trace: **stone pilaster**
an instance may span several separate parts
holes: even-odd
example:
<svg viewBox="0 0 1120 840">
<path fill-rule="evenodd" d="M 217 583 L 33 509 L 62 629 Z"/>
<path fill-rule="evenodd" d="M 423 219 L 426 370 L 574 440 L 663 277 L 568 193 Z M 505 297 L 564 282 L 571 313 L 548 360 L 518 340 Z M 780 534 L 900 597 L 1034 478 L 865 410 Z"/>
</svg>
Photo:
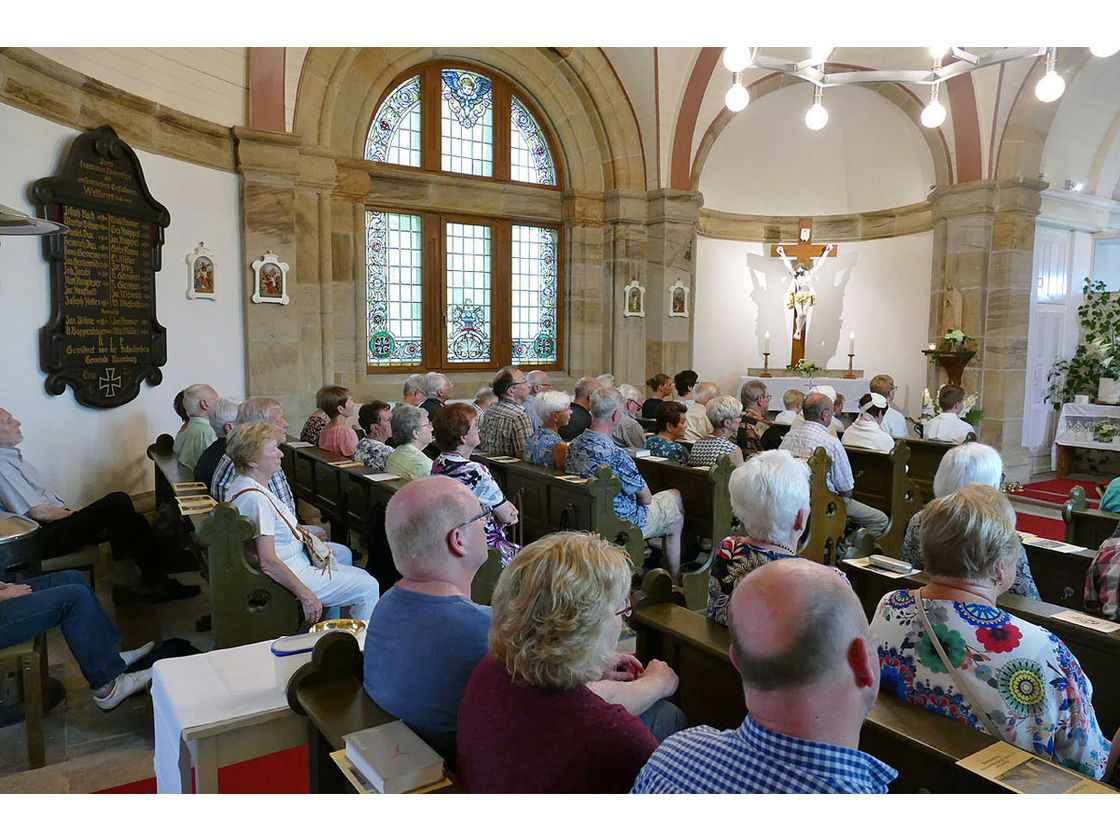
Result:
<svg viewBox="0 0 1120 840">
<path fill-rule="evenodd" d="M 1008 478 L 1029 479 L 1029 452 L 1022 447 L 1022 434 L 1035 218 L 1039 211 L 1044 182 L 1015 179 L 1003 181 L 981 181 L 936 189 L 931 195 L 935 236 L 929 334 L 930 342 L 941 339 L 941 312 L 945 291 L 951 284 L 962 294 L 962 331 L 978 340 L 978 354 L 964 373 L 962 384 L 967 393 L 977 392 L 984 415 L 979 431 L 980 439 L 1000 451 Z M 932 394 L 946 380 L 940 369 L 931 366 L 927 384 Z"/>
<path fill-rule="evenodd" d="M 691 366 L 694 325 L 695 262 L 694 257 L 696 235 L 698 230 L 702 197 L 698 192 L 664 189 L 649 193 L 648 218 L 646 336 L 645 352 L 641 374 L 632 374 L 629 380 L 639 387 L 652 373 L 663 372 L 672 377 L 677 371 Z M 669 290 L 679 279 L 689 288 L 688 318 L 669 317 Z"/>
<path fill-rule="evenodd" d="M 647 272 L 647 195 L 643 192 L 614 190 L 606 194 L 606 226 L 603 263 L 603 303 L 600 329 L 606 352 L 606 365 L 602 370 L 586 372 L 591 374 L 609 372 L 615 375 L 617 383 L 632 382 L 639 385 L 645 378 L 645 350 L 647 326 L 652 317 L 651 307 L 656 305 L 657 289 L 652 289 Z M 644 303 L 645 317 L 625 317 L 626 285 L 636 280 L 645 290 Z M 611 318 L 611 328 L 606 329 L 608 312 Z"/>
</svg>

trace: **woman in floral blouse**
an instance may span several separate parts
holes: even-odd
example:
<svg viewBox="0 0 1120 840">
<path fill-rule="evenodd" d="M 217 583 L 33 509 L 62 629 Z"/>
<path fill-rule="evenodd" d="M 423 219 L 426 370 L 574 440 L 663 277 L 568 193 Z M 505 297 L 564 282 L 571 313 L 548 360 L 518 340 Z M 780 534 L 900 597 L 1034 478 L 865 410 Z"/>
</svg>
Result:
<svg viewBox="0 0 1120 840">
<path fill-rule="evenodd" d="M 570 395 L 562 391 L 549 390 L 536 395 L 534 407 L 541 421 L 541 426 L 535 429 L 527 439 L 524 451 L 524 460 L 529 463 L 563 471 L 566 460 L 567 444 L 559 434 L 558 429 L 570 421 L 572 413 Z"/>
<path fill-rule="evenodd" d="M 441 474 L 465 484 L 491 513 L 486 522 L 487 544 L 500 552 L 502 567 L 506 566 L 520 550 L 520 546 L 506 538 L 502 526 L 517 524 L 519 516 L 517 508 L 505 498 L 500 488 L 484 465 L 469 459 L 471 453 L 479 444 L 479 418 L 471 405 L 464 403 L 449 403 L 438 411 L 433 421 L 434 439 L 441 453 L 436 459 L 431 470 L 433 475 Z"/>
<path fill-rule="evenodd" d="M 684 436 L 686 429 L 685 415 L 688 409 L 684 404 L 676 401 L 667 400 L 657 407 L 655 417 L 658 433 L 649 439 L 646 445 L 652 455 L 683 466 L 688 466 L 689 450 L 677 441 Z"/>
<path fill-rule="evenodd" d="M 783 450 L 770 450 L 754 456 L 733 472 L 729 481 L 730 505 L 748 533 L 746 537 L 732 536 L 723 540 L 717 548 L 710 567 L 707 612 L 708 619 L 727 625 L 727 609 L 733 589 L 750 572 L 774 560 L 797 556 L 796 548 L 808 522 L 810 499 L 808 465 Z"/>
<path fill-rule="evenodd" d="M 965 724 L 986 731 L 1018 747 L 1057 762 L 1097 780 L 1114 764 L 1116 750 L 1100 730 L 1092 704 L 1092 687 L 1077 660 L 1064 643 L 1049 631 L 1007 613 L 996 604 L 996 598 L 1011 586 L 1020 544 L 1015 531 L 1015 513 L 1004 495 L 990 486 L 974 483 L 929 503 L 921 528 L 922 553 L 930 583 L 918 590 L 898 590 L 882 598 L 871 625 L 881 665 L 881 689 Z M 945 654 L 942 658 L 926 631 L 921 608 Z"/>
</svg>

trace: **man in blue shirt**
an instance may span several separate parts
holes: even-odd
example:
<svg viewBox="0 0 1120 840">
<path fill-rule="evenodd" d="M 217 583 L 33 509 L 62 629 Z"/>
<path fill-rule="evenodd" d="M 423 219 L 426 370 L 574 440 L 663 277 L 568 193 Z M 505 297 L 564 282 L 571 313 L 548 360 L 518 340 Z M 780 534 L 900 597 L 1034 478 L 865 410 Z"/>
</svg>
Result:
<svg viewBox="0 0 1120 840">
<path fill-rule="evenodd" d="M 734 591 L 730 605 L 731 659 L 741 674 L 748 713 L 739 729 L 719 731 L 706 725 L 685 730 L 667 739 L 653 754 L 634 782 L 632 793 L 885 793 L 898 772 L 858 748 L 860 731 L 879 691 L 879 667 L 875 644 L 870 639 L 868 623 L 854 591 L 836 570 L 799 558 L 777 560 L 751 572 Z"/>
<path fill-rule="evenodd" d="M 663 536 L 663 555 L 671 575 L 678 576 L 680 568 L 680 544 L 683 525 L 683 507 L 679 491 L 672 489 L 652 494 L 629 454 L 617 446 L 611 437 L 622 420 L 624 400 L 616 389 L 601 387 L 590 395 L 591 426 L 569 443 L 565 464 L 565 472 L 590 478 L 600 465 L 607 464 L 621 483 L 621 488 L 614 500 L 614 510 L 619 517 L 632 522 L 640 528 L 644 539 Z"/>
</svg>

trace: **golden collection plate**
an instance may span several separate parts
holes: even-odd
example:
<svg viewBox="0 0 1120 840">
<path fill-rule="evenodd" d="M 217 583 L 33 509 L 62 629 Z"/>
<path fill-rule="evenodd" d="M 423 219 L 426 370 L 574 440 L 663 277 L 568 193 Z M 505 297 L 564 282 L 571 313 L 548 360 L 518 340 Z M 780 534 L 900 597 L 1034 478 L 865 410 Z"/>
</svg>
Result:
<svg viewBox="0 0 1120 840">
<path fill-rule="evenodd" d="M 316 633 L 337 630 L 345 631 L 357 634 L 366 628 L 366 622 L 354 619 L 331 619 L 318 622 L 310 628 L 309 632 Z"/>
</svg>

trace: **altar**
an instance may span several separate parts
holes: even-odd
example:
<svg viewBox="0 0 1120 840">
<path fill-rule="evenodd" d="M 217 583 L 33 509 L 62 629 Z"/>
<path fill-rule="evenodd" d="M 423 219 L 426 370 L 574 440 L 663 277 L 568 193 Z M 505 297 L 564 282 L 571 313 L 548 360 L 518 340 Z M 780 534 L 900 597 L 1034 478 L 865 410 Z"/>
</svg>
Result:
<svg viewBox="0 0 1120 840">
<path fill-rule="evenodd" d="M 739 390 L 735 393 L 736 398 L 741 393 L 743 385 L 747 382 L 756 379 L 766 383 L 771 395 L 770 410 L 781 411 L 783 406 L 782 397 L 786 390 L 793 389 L 799 390 L 807 394 L 812 386 L 825 385 L 832 387 L 838 395 L 843 395 L 845 403 L 844 408 L 846 413 L 858 412 L 858 399 L 870 391 L 870 380 L 865 378 L 851 379 L 822 376 L 809 377 L 791 376 L 761 378 L 757 376 L 743 376 L 740 381 Z"/>
<path fill-rule="evenodd" d="M 1097 427 L 1105 422 L 1120 426 L 1120 406 L 1111 405 L 1067 403 L 1062 406 L 1058 421 L 1051 453 L 1051 468 L 1055 470 L 1058 478 L 1062 478 L 1071 471 L 1073 464 L 1073 449 L 1078 448 L 1114 451 L 1120 451 L 1120 434 L 1108 441 L 1099 440 Z"/>
</svg>

